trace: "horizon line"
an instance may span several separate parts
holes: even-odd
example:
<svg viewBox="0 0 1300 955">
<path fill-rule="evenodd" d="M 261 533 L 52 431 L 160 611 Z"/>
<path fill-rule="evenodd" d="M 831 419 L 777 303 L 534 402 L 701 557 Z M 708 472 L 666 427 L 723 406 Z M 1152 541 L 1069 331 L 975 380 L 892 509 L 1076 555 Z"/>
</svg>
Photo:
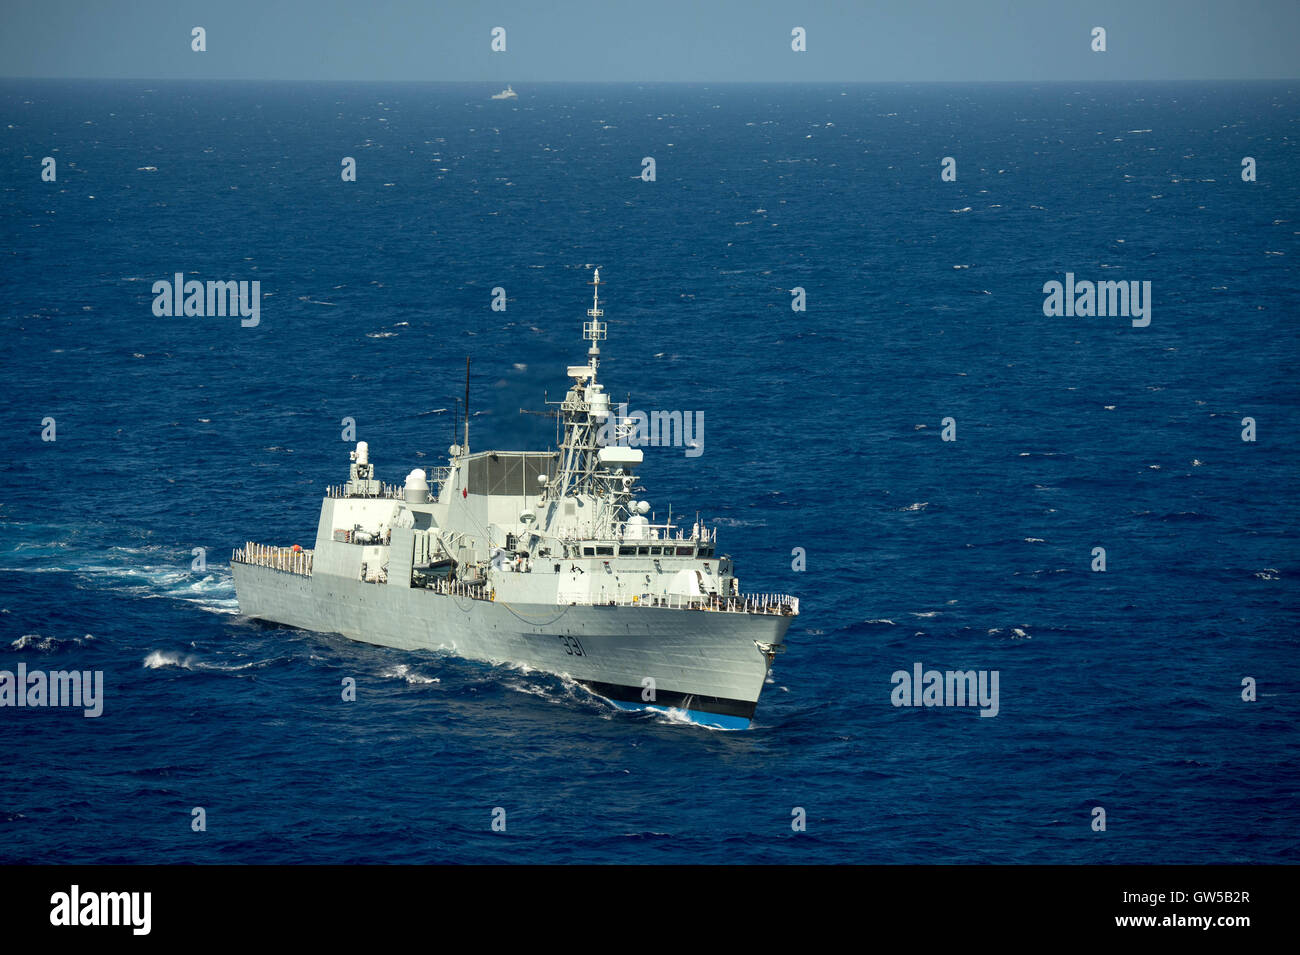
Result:
<svg viewBox="0 0 1300 955">
<path fill-rule="evenodd" d="M 629 80 L 586 80 L 582 79 L 538 80 L 523 79 L 518 82 L 538 86 L 569 85 L 619 86 L 666 85 L 805 86 L 838 85 L 977 85 L 981 84 L 1032 85 L 1148 83 L 1271 83 L 1300 81 L 1299 75 L 1271 77 L 1071 78 L 1061 79 L 882 79 L 760 80 L 704 79 L 676 80 L 647 79 Z M 180 76 L 150 77 L 18 75 L 0 75 L 0 82 L 32 80 L 82 82 L 138 82 L 287 83 L 500 85 L 500 79 L 350 79 L 262 77 L 203 77 Z"/>
</svg>

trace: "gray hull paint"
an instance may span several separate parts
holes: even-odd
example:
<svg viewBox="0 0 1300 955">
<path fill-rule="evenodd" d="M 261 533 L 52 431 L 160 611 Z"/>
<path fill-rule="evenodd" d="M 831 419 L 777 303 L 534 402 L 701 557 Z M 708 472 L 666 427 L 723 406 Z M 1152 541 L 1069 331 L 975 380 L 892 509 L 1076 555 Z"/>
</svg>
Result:
<svg viewBox="0 0 1300 955">
<path fill-rule="evenodd" d="M 656 698 L 708 712 L 728 709 L 703 702 L 712 699 L 748 704 L 745 716 L 751 715 L 767 673 L 767 660 L 756 644 L 782 645 L 791 617 L 647 607 L 512 605 L 318 574 L 309 577 L 255 565 L 236 563 L 231 566 L 242 615 L 314 631 L 336 633 L 361 642 L 407 650 L 447 650 L 463 658 L 499 664 L 519 664 L 574 679 L 610 696 L 609 687 L 635 687 L 638 700 L 646 677 L 654 679 Z M 582 652 L 577 655 L 574 643 L 561 637 L 576 637 Z"/>
</svg>

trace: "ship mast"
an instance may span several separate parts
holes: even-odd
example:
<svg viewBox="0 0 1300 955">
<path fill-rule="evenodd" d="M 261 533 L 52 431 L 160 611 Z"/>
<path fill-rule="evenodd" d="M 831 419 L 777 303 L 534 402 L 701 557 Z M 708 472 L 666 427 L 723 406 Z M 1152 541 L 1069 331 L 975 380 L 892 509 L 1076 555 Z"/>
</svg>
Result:
<svg viewBox="0 0 1300 955">
<path fill-rule="evenodd" d="M 570 496 L 581 496 L 607 503 L 614 503 L 610 498 L 611 492 L 622 490 L 620 482 L 610 482 L 610 475 L 599 458 L 601 447 L 600 432 L 612 414 L 608 396 L 597 380 L 600 356 L 600 342 L 607 338 L 607 325 L 602 319 L 604 314 L 599 298 L 600 274 L 597 268 L 590 283 L 593 287 L 592 305 L 583 324 L 583 338 L 589 342 L 587 365 L 570 366 L 571 386 L 563 401 L 559 402 L 563 428 L 560 471 L 548 489 L 548 497 L 557 500 Z M 613 516 L 606 511 L 606 519 Z"/>
</svg>

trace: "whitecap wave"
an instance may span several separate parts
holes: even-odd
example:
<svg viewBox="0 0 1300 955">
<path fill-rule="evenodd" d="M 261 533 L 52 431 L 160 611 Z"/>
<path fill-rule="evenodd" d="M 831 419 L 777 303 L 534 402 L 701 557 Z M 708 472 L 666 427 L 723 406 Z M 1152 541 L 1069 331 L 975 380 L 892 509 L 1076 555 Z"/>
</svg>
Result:
<svg viewBox="0 0 1300 955">
<path fill-rule="evenodd" d="M 150 669 L 160 669 L 172 667 L 191 671 L 225 673 L 235 673 L 250 669 L 265 667 L 274 661 L 270 660 L 253 660 L 237 664 L 220 663 L 204 661 L 191 654 L 186 654 L 176 651 L 153 650 L 149 653 L 142 662 L 143 667 Z"/>
<path fill-rule="evenodd" d="M 156 650 L 149 653 L 143 661 L 143 667 L 150 669 L 159 669 L 167 667 L 176 667 L 184 669 L 192 669 L 191 662 L 193 658 L 187 655 L 183 657 L 179 652 L 169 651 L 160 651 Z"/>
<path fill-rule="evenodd" d="M 767 522 L 760 520 L 753 520 L 725 517 L 714 517 L 708 519 L 707 523 L 711 525 L 731 527 L 745 527 L 766 526 Z"/>
<path fill-rule="evenodd" d="M 410 684 L 424 684 L 441 683 L 440 677 L 429 677 L 423 674 L 411 671 L 411 666 L 407 664 L 401 664 L 382 671 L 380 675 L 386 678 L 399 678 Z"/>
<path fill-rule="evenodd" d="M 94 639 L 93 635 L 88 633 L 81 637 L 62 638 L 34 633 L 28 633 L 11 642 L 11 647 L 16 650 L 27 652 L 34 651 L 44 653 L 55 652 L 63 647 L 71 645 L 80 646 Z"/>
</svg>

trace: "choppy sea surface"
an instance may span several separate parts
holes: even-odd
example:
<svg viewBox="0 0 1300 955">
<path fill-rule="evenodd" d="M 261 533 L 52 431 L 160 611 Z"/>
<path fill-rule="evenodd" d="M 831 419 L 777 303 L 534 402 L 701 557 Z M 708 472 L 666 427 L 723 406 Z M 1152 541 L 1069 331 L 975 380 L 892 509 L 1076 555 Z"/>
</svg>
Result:
<svg viewBox="0 0 1300 955">
<path fill-rule="evenodd" d="M 542 86 L 496 102 L 487 86 L 5 81 L 0 84 L 0 358 L 0 668 L 102 670 L 103 716 L 56 708 L 0 708 L 0 860 L 8 862 L 1296 862 L 1300 857 L 1297 797 L 1297 497 L 1298 107 L 1296 85 Z M 517 412 L 562 394 L 565 365 L 582 361 L 590 265 L 602 265 L 609 331 L 602 378 L 632 409 L 705 411 L 704 454 L 647 449 L 646 497 L 716 525 L 746 590 L 797 593 L 803 604 L 748 732 L 711 731 L 659 714 L 625 713 L 560 677 L 259 624 L 239 616 L 227 560 L 244 540 L 310 545 L 324 487 L 347 478 L 342 419 L 351 417 L 385 480 L 443 461 L 466 355 L 473 356 L 474 447 L 546 447 L 549 421 Z M 225 317 L 154 317 L 152 284 L 180 272 L 188 279 L 261 281 L 260 325 Z M 892 673 L 914 667 L 998 671 L 999 710 L 891 705 Z M 1151 319 L 1045 316 L 1043 284 L 1069 273 L 1086 280 L 1151 281 Z M 342 157 L 356 159 L 357 181 L 341 181 Z M 343 678 L 357 680 L 357 702 L 341 701 Z M 956 159 L 956 182 L 939 178 L 944 156 Z M 1256 159 L 1257 182 L 1241 180 L 1243 157 Z"/>
</svg>

